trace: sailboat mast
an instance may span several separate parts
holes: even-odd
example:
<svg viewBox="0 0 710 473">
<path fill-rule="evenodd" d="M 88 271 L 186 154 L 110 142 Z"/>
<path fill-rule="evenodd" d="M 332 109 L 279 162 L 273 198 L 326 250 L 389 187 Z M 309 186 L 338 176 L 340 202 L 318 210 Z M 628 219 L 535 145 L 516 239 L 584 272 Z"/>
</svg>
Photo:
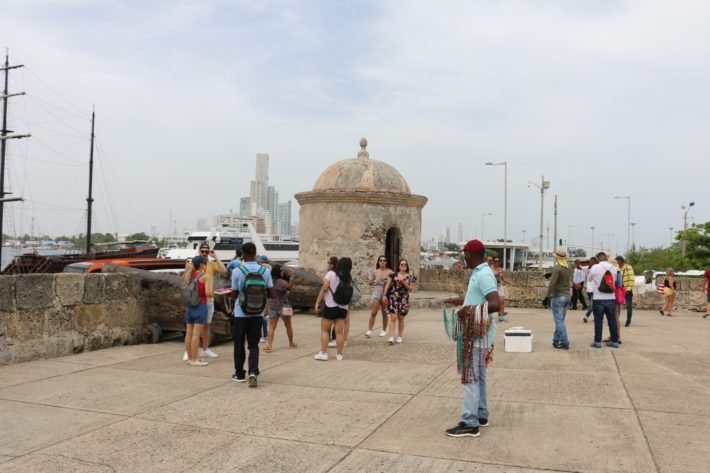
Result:
<svg viewBox="0 0 710 473">
<path fill-rule="evenodd" d="M 6 140 L 29 137 L 29 134 L 18 135 L 18 134 L 11 135 L 11 130 L 7 130 L 7 121 L 8 99 L 13 96 L 24 95 L 24 92 L 10 94 L 8 88 L 9 70 L 24 67 L 20 65 L 9 66 L 9 50 L 6 50 L 6 54 L 4 66 L 0 68 L 4 73 L 4 87 L 2 95 L 0 96 L 3 100 L 2 113 L 2 129 L 0 129 L 0 262 L 2 259 L 2 243 L 4 212 L 4 202 L 11 201 L 23 200 L 20 198 L 5 198 L 6 194 L 5 189 L 5 177 Z"/>
<path fill-rule="evenodd" d="M 95 107 L 92 111 L 91 130 L 90 151 L 89 174 L 89 182 L 87 204 L 87 223 L 86 246 L 86 252 L 87 254 L 91 252 L 91 235 L 92 213 L 92 206 L 93 200 L 92 195 L 93 173 L 94 138 L 95 139 L 94 131 L 95 127 Z"/>
</svg>

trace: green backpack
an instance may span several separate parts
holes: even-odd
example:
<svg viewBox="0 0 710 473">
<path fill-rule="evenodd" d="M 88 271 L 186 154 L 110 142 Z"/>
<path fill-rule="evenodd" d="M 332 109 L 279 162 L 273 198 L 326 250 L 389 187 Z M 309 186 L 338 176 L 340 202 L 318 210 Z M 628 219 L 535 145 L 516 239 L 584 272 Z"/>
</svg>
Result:
<svg viewBox="0 0 710 473">
<path fill-rule="evenodd" d="M 245 275 L 244 288 L 240 292 L 240 306 L 246 315 L 257 315 L 262 314 L 266 306 L 267 298 L 267 288 L 263 275 L 267 269 L 261 266 L 258 271 L 254 272 L 249 271 L 243 264 L 237 268 Z"/>
</svg>

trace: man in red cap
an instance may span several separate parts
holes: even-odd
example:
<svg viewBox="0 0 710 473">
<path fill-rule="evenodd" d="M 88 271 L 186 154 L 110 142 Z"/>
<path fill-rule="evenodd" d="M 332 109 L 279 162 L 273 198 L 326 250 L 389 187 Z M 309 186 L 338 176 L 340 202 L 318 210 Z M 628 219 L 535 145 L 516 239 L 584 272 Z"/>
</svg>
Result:
<svg viewBox="0 0 710 473">
<path fill-rule="evenodd" d="M 480 435 L 479 427 L 489 426 L 486 386 L 486 365 L 491 360 L 494 347 L 496 330 L 495 318 L 489 315 L 499 311 L 499 301 L 495 275 L 485 260 L 485 248 L 482 242 L 478 240 L 470 240 L 464 247 L 462 251 L 467 267 L 472 269 L 465 297 L 447 299 L 444 304 L 463 305 L 458 314 L 468 317 L 474 316 L 476 307 L 488 302 L 488 327 L 484 336 L 473 340 L 471 354 L 472 358 L 473 376 L 465 385 L 464 397 L 462 401 L 461 414 L 461 420 L 457 426 L 446 430 L 447 435 L 453 437 L 476 437 Z"/>
</svg>

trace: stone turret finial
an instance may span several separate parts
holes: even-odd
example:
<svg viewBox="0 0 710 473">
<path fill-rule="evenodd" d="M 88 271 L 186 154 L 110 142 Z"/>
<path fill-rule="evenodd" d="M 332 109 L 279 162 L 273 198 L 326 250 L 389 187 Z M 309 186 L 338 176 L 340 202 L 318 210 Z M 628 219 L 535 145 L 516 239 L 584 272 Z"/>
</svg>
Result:
<svg viewBox="0 0 710 473">
<path fill-rule="evenodd" d="M 368 143 L 366 138 L 363 137 L 360 141 L 360 150 L 358 153 L 357 157 L 360 158 L 369 159 L 369 153 L 366 149 Z"/>
</svg>

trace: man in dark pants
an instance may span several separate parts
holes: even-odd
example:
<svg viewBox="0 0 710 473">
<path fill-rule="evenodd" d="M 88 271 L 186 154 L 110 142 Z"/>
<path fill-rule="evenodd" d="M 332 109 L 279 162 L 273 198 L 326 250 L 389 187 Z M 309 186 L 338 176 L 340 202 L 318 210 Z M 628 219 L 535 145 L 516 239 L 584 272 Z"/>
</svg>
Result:
<svg viewBox="0 0 710 473">
<path fill-rule="evenodd" d="M 610 271 L 612 284 L 616 280 L 617 268 L 607 262 L 607 255 L 603 252 L 599 252 L 596 257 L 598 263 L 590 271 L 590 280 L 594 283 L 593 308 L 595 326 L 594 341 L 591 346 L 595 348 L 602 348 L 602 334 L 604 317 L 606 316 L 610 333 L 610 340 L 605 345 L 611 348 L 619 348 L 619 340 L 616 319 L 616 305 L 615 296 L 612 288 L 611 293 L 604 289 L 602 282 L 606 271 Z"/>
<path fill-rule="evenodd" d="M 587 309 L 587 304 L 584 297 L 584 288 L 587 272 L 581 265 L 580 260 L 576 260 L 572 283 L 572 292 L 571 305 L 573 310 L 577 310 L 577 301 L 581 302 L 583 311 Z"/>
<path fill-rule="evenodd" d="M 248 314 L 243 310 L 241 302 L 245 297 L 245 290 L 246 274 L 238 268 L 232 272 L 232 290 L 238 292 L 239 296 L 235 304 L 233 326 L 235 373 L 231 376 L 235 382 L 247 382 L 247 375 L 244 366 L 246 356 L 245 351 L 245 341 L 249 349 L 248 368 L 248 381 L 249 387 L 256 387 L 259 373 L 259 346 L 262 324 L 262 313 Z M 256 261 L 256 246 L 250 242 L 242 246 L 243 262 L 241 266 L 248 273 L 259 273 L 265 284 L 267 294 L 269 298 L 273 296 L 273 283 L 270 272 L 263 269 Z"/>
<path fill-rule="evenodd" d="M 619 272 L 621 272 L 623 277 L 623 284 L 625 288 L 625 301 L 627 312 L 627 316 L 625 324 L 625 327 L 629 327 L 631 322 L 632 314 L 634 280 L 635 274 L 631 265 L 627 263 L 626 264 L 623 256 L 620 255 L 615 258 L 619 266 Z"/>
</svg>

